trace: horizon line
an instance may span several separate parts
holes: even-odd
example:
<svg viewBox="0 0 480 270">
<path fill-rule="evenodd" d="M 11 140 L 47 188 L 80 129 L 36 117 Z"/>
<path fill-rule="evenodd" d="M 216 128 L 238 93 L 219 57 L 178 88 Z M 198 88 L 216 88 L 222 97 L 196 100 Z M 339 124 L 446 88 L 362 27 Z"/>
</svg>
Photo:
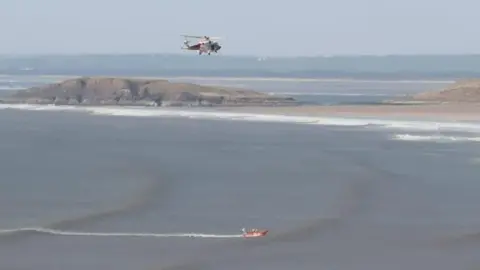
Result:
<svg viewBox="0 0 480 270">
<path fill-rule="evenodd" d="M 480 53 L 447 53 L 443 54 L 437 53 L 433 54 L 423 53 L 414 54 L 408 53 L 391 53 L 389 54 L 323 54 L 312 55 L 284 56 L 278 55 L 274 56 L 246 54 L 216 55 L 207 56 L 207 57 L 240 58 L 245 58 L 284 59 L 307 58 L 345 58 L 368 57 L 479 57 Z M 64 56 L 68 57 L 103 56 L 152 56 L 150 57 L 163 56 L 192 57 L 206 57 L 195 54 L 171 53 L 152 52 L 112 53 L 101 52 L 95 53 L 58 53 L 0 53 L 0 58 L 15 57 L 53 57 Z"/>
</svg>

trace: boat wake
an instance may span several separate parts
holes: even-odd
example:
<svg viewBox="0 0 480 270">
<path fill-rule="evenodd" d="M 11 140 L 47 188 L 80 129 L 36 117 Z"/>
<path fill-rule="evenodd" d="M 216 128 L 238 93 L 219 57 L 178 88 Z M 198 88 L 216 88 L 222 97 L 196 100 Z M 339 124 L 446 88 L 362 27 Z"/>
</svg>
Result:
<svg viewBox="0 0 480 270">
<path fill-rule="evenodd" d="M 34 232 L 43 234 L 47 234 L 61 236 L 93 236 L 116 237 L 145 237 L 150 238 L 155 237 L 159 238 L 172 237 L 179 237 L 202 238 L 243 238 L 243 234 L 228 234 L 224 235 L 220 234 L 214 234 L 192 233 L 172 233 L 168 234 L 150 233 L 131 233 L 97 232 L 90 232 L 68 231 L 50 229 L 46 228 L 36 227 L 30 228 L 22 228 L 12 229 L 0 230 L 0 235 L 9 235 L 16 234 L 24 232 Z"/>
</svg>

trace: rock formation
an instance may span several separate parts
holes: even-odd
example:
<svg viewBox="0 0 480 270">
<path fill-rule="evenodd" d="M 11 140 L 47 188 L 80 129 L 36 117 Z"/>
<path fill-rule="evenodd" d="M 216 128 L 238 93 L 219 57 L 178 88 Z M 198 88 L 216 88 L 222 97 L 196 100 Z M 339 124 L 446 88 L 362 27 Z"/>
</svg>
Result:
<svg viewBox="0 0 480 270">
<path fill-rule="evenodd" d="M 460 81 L 440 91 L 430 91 L 411 96 L 413 100 L 422 101 L 445 102 L 468 102 L 475 103 L 480 102 L 480 79 L 476 79 L 472 80 L 468 80 Z"/>
<path fill-rule="evenodd" d="M 254 91 L 249 90 L 220 87 L 203 86 L 189 83 L 173 83 L 166 80 L 154 80 L 146 79 L 102 77 L 82 77 L 68 80 L 57 83 L 45 85 L 17 91 L 9 98 L 10 102 L 43 103 L 68 104 L 93 104 L 164 105 L 236 104 L 238 105 L 245 104 L 286 103 L 294 102 L 293 98 L 272 96 Z"/>
</svg>

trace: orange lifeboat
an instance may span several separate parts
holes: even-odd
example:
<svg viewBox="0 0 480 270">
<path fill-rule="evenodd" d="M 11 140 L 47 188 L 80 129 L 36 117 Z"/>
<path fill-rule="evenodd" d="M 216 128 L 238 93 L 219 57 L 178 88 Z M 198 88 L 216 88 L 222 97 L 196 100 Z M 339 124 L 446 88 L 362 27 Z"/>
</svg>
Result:
<svg viewBox="0 0 480 270">
<path fill-rule="evenodd" d="M 263 237 L 267 235 L 268 231 L 269 230 L 264 230 L 253 229 L 246 231 L 247 230 L 243 230 L 243 234 L 242 232 L 243 237 L 249 238 L 258 237 Z"/>
</svg>

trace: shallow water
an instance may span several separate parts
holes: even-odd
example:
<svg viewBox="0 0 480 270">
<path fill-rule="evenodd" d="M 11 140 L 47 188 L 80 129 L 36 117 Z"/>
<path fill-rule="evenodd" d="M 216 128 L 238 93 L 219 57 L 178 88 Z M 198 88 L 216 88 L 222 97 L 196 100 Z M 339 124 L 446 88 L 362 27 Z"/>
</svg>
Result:
<svg viewBox="0 0 480 270">
<path fill-rule="evenodd" d="M 124 116 L 130 111 L 123 111 L 122 116 L 90 115 L 83 112 L 9 110 L 0 110 L 0 169 L 3 175 L 0 180 L 0 228 L 5 230 L 29 227 L 43 227 L 61 231 L 62 235 L 28 231 L 0 233 L 0 265 L 6 269 L 281 269 L 471 269 L 480 265 L 480 219 L 477 212 L 479 190 L 478 142 L 459 141 L 438 143 L 433 136 L 430 141 L 400 140 L 394 134 L 418 134 L 421 124 L 399 125 L 391 121 L 389 125 L 372 126 L 368 125 L 335 126 L 239 121 L 190 119 L 163 117 Z M 236 238 L 243 226 L 270 229 L 269 236 L 262 239 Z M 159 235 L 107 235 L 118 232 L 163 234 L 190 233 L 194 234 L 166 237 Z M 477 137 L 475 129 L 466 130 L 456 129 L 461 136 Z M 106 233 L 102 235 L 68 235 L 69 232 Z M 231 239 L 211 237 L 203 234 L 232 235 Z M 422 130 L 426 137 L 440 132 Z M 450 135 L 451 131 L 443 129 L 439 134 Z"/>
<path fill-rule="evenodd" d="M 283 80 L 267 79 L 263 80 L 242 78 L 210 78 L 206 77 L 178 78 L 168 78 L 173 82 L 186 82 L 207 85 L 231 87 L 241 88 L 254 90 L 276 95 L 285 95 L 290 96 L 299 102 L 305 104 L 340 105 L 363 104 L 377 104 L 385 100 L 400 99 L 407 95 L 425 91 L 435 90 L 439 90 L 452 82 L 446 81 L 417 81 L 355 80 L 315 80 L 311 81 L 307 80 Z M 1 90 L 11 90 L 42 85 L 47 83 L 58 82 L 66 79 L 66 77 L 58 76 L 36 76 L 0 75 L 0 98 L 6 91 Z"/>
<path fill-rule="evenodd" d="M 206 109 L 202 110 L 125 108 L 121 109 L 0 105 L 0 267 L 7 269 L 358 269 L 473 269 L 480 267 L 480 217 L 478 213 L 480 182 L 480 123 L 424 122 L 414 119 L 273 117 L 263 115 L 222 113 Z M 349 102 L 361 95 L 364 101 L 401 95 L 438 87 L 438 84 L 376 82 L 277 82 L 202 80 L 208 84 L 234 84 L 269 92 L 295 94 L 313 102 L 324 103 Z M 9 76 L 0 79 L 0 88 L 34 85 L 49 82 L 45 78 Z M 261 239 L 238 238 L 241 227 L 270 229 L 269 235 Z"/>
</svg>

